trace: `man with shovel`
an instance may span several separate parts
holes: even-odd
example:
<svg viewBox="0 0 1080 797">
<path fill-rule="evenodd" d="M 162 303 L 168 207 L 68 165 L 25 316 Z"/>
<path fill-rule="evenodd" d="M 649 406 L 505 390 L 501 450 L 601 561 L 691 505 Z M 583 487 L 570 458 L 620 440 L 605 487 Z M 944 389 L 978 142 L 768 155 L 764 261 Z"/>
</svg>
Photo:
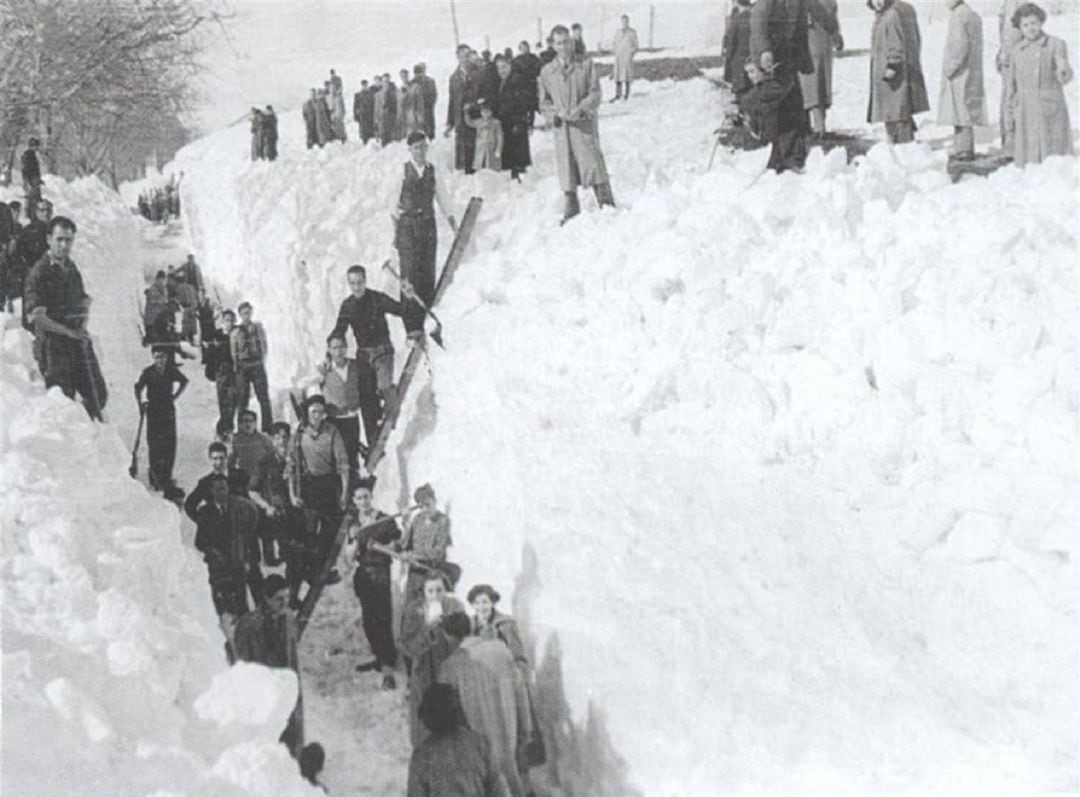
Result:
<svg viewBox="0 0 1080 797">
<path fill-rule="evenodd" d="M 437 177 L 435 167 L 426 160 L 428 144 L 426 136 L 420 132 L 414 132 L 407 137 L 411 159 L 404 166 L 404 174 L 398 205 L 392 215 L 395 221 L 395 244 L 399 255 L 402 286 L 407 282 L 415 293 L 415 298 L 405 294 L 403 319 L 409 338 L 415 341 L 421 338 L 426 307 L 430 307 L 434 299 L 437 238 L 434 206 L 436 202 L 455 233 L 457 228 L 451 205 L 442 183 Z"/>
<path fill-rule="evenodd" d="M 363 419 L 366 440 L 369 446 L 376 439 L 384 408 L 393 398 L 394 353 L 386 320 L 387 315 L 403 316 L 403 308 L 401 303 L 380 292 L 367 288 L 367 272 L 363 266 L 355 265 L 348 268 L 347 277 L 351 295 L 341 303 L 336 325 L 327 338 L 328 347 L 334 339 L 344 340 L 346 331 L 352 329 L 357 346 L 356 361 L 358 366 L 360 411 Z"/>
</svg>

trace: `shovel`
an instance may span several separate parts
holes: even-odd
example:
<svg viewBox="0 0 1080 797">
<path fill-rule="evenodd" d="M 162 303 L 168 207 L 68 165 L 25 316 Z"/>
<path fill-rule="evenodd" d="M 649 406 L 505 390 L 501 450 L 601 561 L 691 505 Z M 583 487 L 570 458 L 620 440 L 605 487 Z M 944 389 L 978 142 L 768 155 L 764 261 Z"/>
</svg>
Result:
<svg viewBox="0 0 1080 797">
<path fill-rule="evenodd" d="M 393 275 L 398 281 L 402 288 L 403 292 L 419 305 L 424 311 L 436 323 L 436 327 L 429 335 L 434 342 L 445 350 L 445 347 L 442 336 L 442 323 L 429 307 L 417 296 L 408 280 L 404 280 L 387 260 L 383 265 L 383 268 Z"/>
</svg>

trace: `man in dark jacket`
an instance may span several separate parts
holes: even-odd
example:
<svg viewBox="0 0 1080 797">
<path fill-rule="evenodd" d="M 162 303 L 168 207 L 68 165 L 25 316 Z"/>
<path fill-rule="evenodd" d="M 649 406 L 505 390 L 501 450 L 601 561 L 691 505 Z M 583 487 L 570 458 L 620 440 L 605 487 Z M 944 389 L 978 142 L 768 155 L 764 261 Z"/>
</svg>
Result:
<svg viewBox="0 0 1080 797">
<path fill-rule="evenodd" d="M 778 108 L 776 133 L 768 167 L 777 171 L 802 168 L 806 155 L 806 138 L 809 133 L 809 125 L 803 102 L 798 75 L 813 73 L 813 65 L 808 43 L 808 16 L 819 8 L 817 3 L 808 4 L 806 0 L 757 0 L 750 13 L 751 55 L 763 72 L 767 73 L 784 92 Z"/>
<path fill-rule="evenodd" d="M 260 604 L 262 596 L 262 578 L 258 563 L 259 552 L 256 537 L 258 515 L 255 506 L 247 499 L 231 493 L 228 477 L 219 473 L 214 473 L 200 481 L 208 496 L 194 513 L 197 526 L 194 546 L 203 554 L 208 568 L 208 574 L 214 606 L 218 614 L 228 613 L 238 617 L 250 611 L 245 588 L 250 588 L 255 606 Z"/>
<path fill-rule="evenodd" d="M 272 105 L 267 105 L 265 110 L 262 114 L 263 148 L 263 157 L 271 161 L 276 160 L 277 154 L 278 132 L 278 121 Z"/>
<path fill-rule="evenodd" d="M 361 411 L 369 444 L 373 443 L 374 437 L 385 408 L 393 395 L 394 351 L 390 340 L 386 315 L 402 316 L 402 304 L 384 294 L 366 288 L 366 271 L 363 266 L 355 265 L 348 268 L 347 277 L 351 295 L 342 302 L 335 327 L 327 337 L 328 344 L 333 338 L 344 338 L 346 331 L 352 328 L 357 348 L 357 362 L 360 366 L 360 389 Z"/>
<path fill-rule="evenodd" d="M 33 209 L 33 220 L 18 233 L 11 255 L 8 276 L 9 280 L 8 295 L 10 299 L 22 297 L 25 280 L 31 269 L 48 251 L 48 230 L 52 215 L 52 205 L 46 200 L 39 200 Z M 26 328 L 30 329 L 26 316 L 27 309 L 23 307 L 23 323 Z"/>
<path fill-rule="evenodd" d="M 426 74 L 426 63 L 417 63 L 414 68 L 414 76 L 420 87 L 423 104 L 424 114 L 422 128 L 429 140 L 433 140 L 435 136 L 435 110 L 438 94 L 436 81 Z"/>
<path fill-rule="evenodd" d="M 41 187 L 42 183 L 40 162 L 37 153 L 40 142 L 36 137 L 28 140 L 28 148 L 21 157 L 21 168 L 26 198 L 27 207 L 34 207 L 41 198 Z"/>
<path fill-rule="evenodd" d="M 183 491 L 177 487 L 173 479 L 173 469 L 176 457 L 177 433 L 175 401 L 186 388 L 189 380 L 174 366 L 168 364 L 167 352 L 163 347 L 153 346 L 152 353 L 154 364 L 144 369 L 134 387 L 136 400 L 146 418 L 150 484 L 151 489 L 162 490 L 166 499 L 176 500 L 183 496 Z M 144 389 L 147 394 L 147 401 L 143 403 L 142 397 Z M 173 385 L 179 386 L 174 393 Z"/>
<path fill-rule="evenodd" d="M 317 99 L 316 89 L 312 88 L 309 99 L 305 101 L 302 107 L 302 113 L 305 124 L 306 134 L 306 148 L 311 149 L 318 143 L 316 103 Z"/>
<path fill-rule="evenodd" d="M 466 123 L 466 113 L 479 98 L 483 77 L 480 70 L 475 67 L 472 61 L 472 51 L 468 45 L 462 44 L 457 49 L 458 68 L 452 74 L 449 80 L 449 93 L 447 119 L 445 133 L 448 138 L 453 131 L 455 139 L 455 169 L 464 170 L 467 175 L 474 172 L 473 166 L 476 136 L 476 129 Z"/>
<path fill-rule="evenodd" d="M 399 139 L 398 124 L 399 105 L 398 100 L 398 90 L 388 72 L 382 75 L 382 109 L 381 117 L 377 120 L 379 128 L 379 135 L 383 146 Z"/>
<path fill-rule="evenodd" d="M 538 109 L 538 78 L 544 63 L 538 56 L 531 52 L 530 46 L 527 41 L 523 40 L 519 44 L 519 54 L 513 58 L 512 65 L 514 71 L 520 78 L 531 98 L 531 107 L 529 113 L 529 128 L 533 126 L 535 114 Z"/>
<path fill-rule="evenodd" d="M 361 90 L 354 95 L 353 112 L 354 119 L 358 124 L 360 141 L 365 144 L 375 136 L 374 113 L 375 98 L 367 80 L 361 80 Z"/>
</svg>

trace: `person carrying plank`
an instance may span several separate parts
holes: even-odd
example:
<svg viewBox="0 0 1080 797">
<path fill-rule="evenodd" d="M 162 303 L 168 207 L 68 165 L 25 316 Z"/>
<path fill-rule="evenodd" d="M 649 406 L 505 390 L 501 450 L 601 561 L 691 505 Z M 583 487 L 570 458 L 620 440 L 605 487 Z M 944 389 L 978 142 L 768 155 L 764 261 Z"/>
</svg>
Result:
<svg viewBox="0 0 1080 797">
<path fill-rule="evenodd" d="M 404 166 L 404 174 L 397 208 L 392 214 L 396 226 L 395 245 L 399 254 L 403 293 L 405 297 L 403 319 L 409 338 L 415 340 L 421 338 L 425 313 L 424 307 L 430 307 L 434 300 L 437 239 L 434 206 L 436 202 L 456 234 L 457 227 L 450 200 L 441 181 L 437 179 L 435 167 L 426 158 L 428 146 L 427 136 L 420 132 L 413 132 L 407 138 L 411 159 Z M 405 288 L 406 281 L 415 295 Z"/>
<path fill-rule="evenodd" d="M 334 339 L 343 339 L 347 329 L 352 329 L 357 349 L 356 360 L 359 367 L 360 408 L 366 437 L 369 447 L 376 438 L 385 409 L 393 397 L 394 353 L 386 320 L 387 315 L 403 316 L 403 308 L 401 303 L 380 292 L 367 288 L 367 271 L 362 265 L 352 265 L 346 273 L 351 295 L 342 302 L 334 328 L 327 337 L 328 347 Z"/>
</svg>

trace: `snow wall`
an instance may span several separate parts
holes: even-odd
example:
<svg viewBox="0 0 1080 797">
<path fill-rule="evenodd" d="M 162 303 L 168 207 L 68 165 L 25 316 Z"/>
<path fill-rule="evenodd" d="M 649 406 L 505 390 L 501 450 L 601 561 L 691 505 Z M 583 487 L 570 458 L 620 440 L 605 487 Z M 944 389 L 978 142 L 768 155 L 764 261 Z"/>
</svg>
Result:
<svg viewBox="0 0 1080 797">
<path fill-rule="evenodd" d="M 493 582 L 529 633 L 553 740 L 556 775 L 570 792 L 674 794 L 940 791 L 981 794 L 1077 788 L 1076 468 L 1077 420 L 1077 162 L 1069 158 L 950 185 L 941 150 L 880 146 L 850 166 L 841 152 L 812 154 L 805 176 L 760 173 L 760 157 L 720 155 L 711 173 L 703 168 L 720 99 L 705 81 L 638 86 L 632 111 L 604 106 L 602 137 L 620 209 L 598 212 L 589 196 L 583 216 L 561 230 L 549 138 L 533 136 L 535 168 L 519 186 L 499 175 L 451 176 L 447 141 L 433 150 L 459 210 L 472 194 L 486 200 L 469 252 L 440 308 L 448 350 L 431 349 L 430 377 L 415 388 L 380 474 L 379 501 L 386 508 L 430 480 L 453 515 L 455 559 L 466 568 L 462 592 L 477 581 Z M 253 302 L 270 335 L 270 380 L 280 389 L 312 373 L 346 288 L 344 270 L 352 262 L 369 265 L 373 287 L 396 292 L 378 265 L 391 254 L 390 218 L 406 148 L 341 145 L 305 152 L 300 119 L 282 119 L 284 149 L 277 163 L 246 163 L 246 131 L 229 130 L 182 151 L 183 196 L 196 250 L 213 279 Z M 441 258 L 450 237 L 441 225 Z"/>
<path fill-rule="evenodd" d="M 145 795 L 149 794 L 296 795 L 317 793 L 299 778 L 295 763 L 277 740 L 297 695 L 294 675 L 251 665 L 226 670 L 222 636 L 207 595 L 206 571 L 195 551 L 181 542 L 179 513 L 127 475 L 130 451 L 117 429 L 133 430 L 134 403 L 129 390 L 146 357 L 138 339 L 136 294 L 142 284 L 139 224 L 116 194 L 95 179 L 66 183 L 52 176 L 46 184 L 57 214 L 73 217 L 79 229 L 73 254 L 93 299 L 90 327 L 112 395 L 107 413 L 117 424 L 91 424 L 82 408 L 55 390 L 46 393 L 33 362 L 29 340 L 17 319 L 5 315 L 0 352 L 0 524 L 2 528 L 3 630 L 3 731 L 0 791 L 14 795 Z"/>
</svg>

